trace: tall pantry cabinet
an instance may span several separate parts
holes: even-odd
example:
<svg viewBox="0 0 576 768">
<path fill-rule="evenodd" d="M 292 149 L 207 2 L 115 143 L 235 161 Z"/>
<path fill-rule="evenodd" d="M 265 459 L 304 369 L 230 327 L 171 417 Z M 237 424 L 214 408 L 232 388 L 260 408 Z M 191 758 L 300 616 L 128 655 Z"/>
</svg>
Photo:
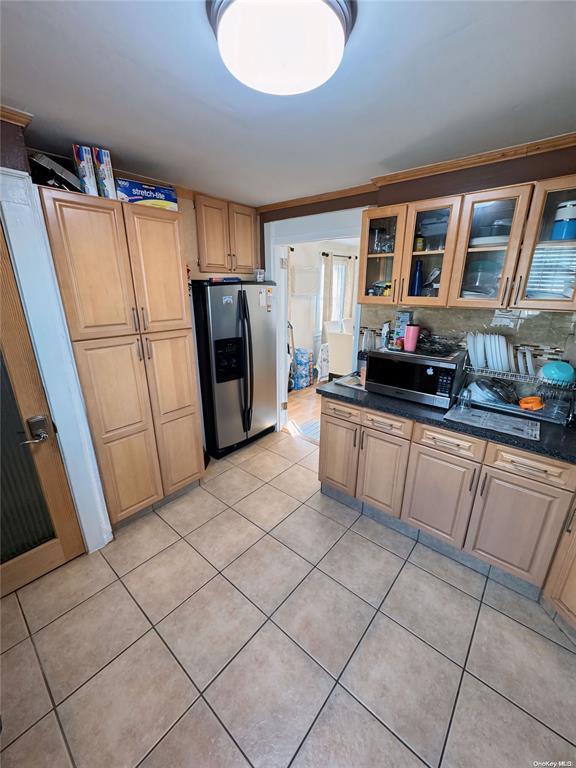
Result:
<svg viewBox="0 0 576 768">
<path fill-rule="evenodd" d="M 182 251 L 179 214 L 158 209 L 42 187 L 41 195 L 53 256 L 111 520 L 117 522 L 199 478 L 204 467 L 185 261 Z"/>
</svg>

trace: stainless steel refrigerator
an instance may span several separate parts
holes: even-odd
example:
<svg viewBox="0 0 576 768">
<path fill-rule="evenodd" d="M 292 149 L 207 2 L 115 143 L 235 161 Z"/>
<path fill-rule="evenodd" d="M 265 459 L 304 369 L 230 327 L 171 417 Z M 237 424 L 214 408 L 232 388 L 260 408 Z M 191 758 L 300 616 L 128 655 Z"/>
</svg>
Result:
<svg viewBox="0 0 576 768">
<path fill-rule="evenodd" d="M 208 281 L 193 281 L 192 288 L 207 454 L 219 458 L 263 434 L 275 428 L 277 417 L 276 349 L 276 285 L 272 282 L 246 282 L 212 283 Z"/>
</svg>

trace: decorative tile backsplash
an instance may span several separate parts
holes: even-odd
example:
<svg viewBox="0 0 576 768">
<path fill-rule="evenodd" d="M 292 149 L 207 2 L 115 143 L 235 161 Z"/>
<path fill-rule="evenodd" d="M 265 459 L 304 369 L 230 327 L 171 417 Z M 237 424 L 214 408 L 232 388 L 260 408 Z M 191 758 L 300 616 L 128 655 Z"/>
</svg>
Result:
<svg viewBox="0 0 576 768">
<path fill-rule="evenodd" d="M 464 344 L 466 333 L 474 331 L 507 335 L 515 346 L 529 346 L 533 349 L 535 357 L 550 359 L 566 359 L 576 365 L 576 313 L 523 310 L 482 310 L 451 308 L 413 308 L 415 323 L 430 330 L 435 335 L 442 336 Z M 370 305 L 361 305 L 361 329 L 369 328 L 379 333 L 384 322 L 389 321 L 393 324 L 395 312 L 394 307 L 382 307 Z"/>
</svg>

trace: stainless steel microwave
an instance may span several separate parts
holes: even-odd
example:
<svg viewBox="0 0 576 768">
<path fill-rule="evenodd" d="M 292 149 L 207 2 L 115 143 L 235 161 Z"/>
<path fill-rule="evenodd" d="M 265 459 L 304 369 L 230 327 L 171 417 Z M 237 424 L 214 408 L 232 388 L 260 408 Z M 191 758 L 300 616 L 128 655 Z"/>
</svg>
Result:
<svg viewBox="0 0 576 768">
<path fill-rule="evenodd" d="M 459 351 L 445 357 L 413 353 L 383 350 L 376 352 L 370 352 L 368 358 L 365 387 L 367 391 L 414 401 L 447 409 L 451 407 L 461 387 L 464 374 L 465 351 Z"/>
</svg>

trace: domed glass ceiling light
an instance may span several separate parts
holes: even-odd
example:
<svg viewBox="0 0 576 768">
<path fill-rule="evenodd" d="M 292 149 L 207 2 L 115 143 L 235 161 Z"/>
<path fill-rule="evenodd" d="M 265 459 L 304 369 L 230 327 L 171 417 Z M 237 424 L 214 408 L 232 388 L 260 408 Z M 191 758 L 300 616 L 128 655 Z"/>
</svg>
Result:
<svg viewBox="0 0 576 768">
<path fill-rule="evenodd" d="M 312 90 L 326 82 L 337 70 L 342 58 L 345 44 L 354 24 L 356 13 L 356 2 L 352 0 L 207 0 L 206 5 L 210 23 L 215 32 L 221 57 L 228 70 L 241 82 L 255 90 L 274 95 L 292 95 Z"/>
</svg>

